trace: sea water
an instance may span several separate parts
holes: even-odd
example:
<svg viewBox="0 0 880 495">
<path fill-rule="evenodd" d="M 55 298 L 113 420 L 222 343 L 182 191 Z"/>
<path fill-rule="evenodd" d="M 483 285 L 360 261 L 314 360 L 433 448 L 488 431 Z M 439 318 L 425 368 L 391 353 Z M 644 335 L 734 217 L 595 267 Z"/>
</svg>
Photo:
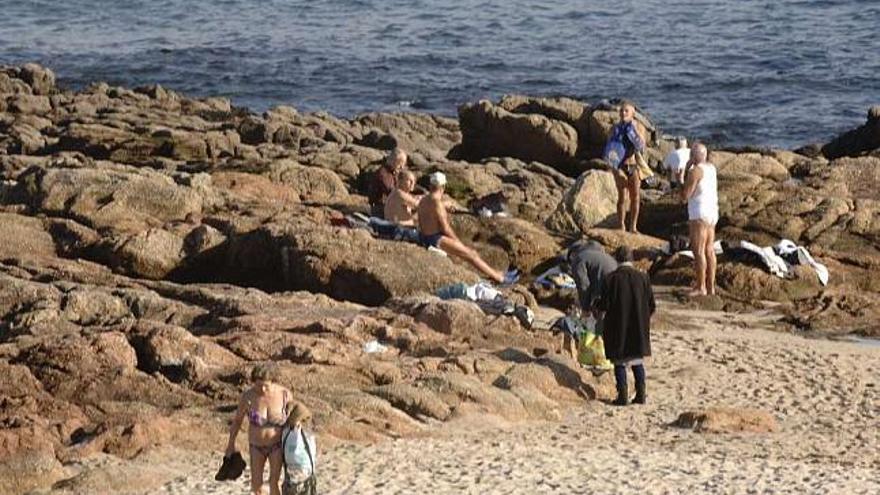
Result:
<svg viewBox="0 0 880 495">
<path fill-rule="evenodd" d="M 0 0 L 0 63 L 40 62 L 55 70 L 62 84 L 75 89 L 97 80 L 129 86 L 157 83 L 193 95 L 222 95 L 259 112 L 276 104 L 289 104 L 304 110 L 324 110 L 345 117 L 368 111 L 423 111 L 454 116 L 458 104 L 504 94 L 567 95 L 590 102 L 617 97 L 633 98 L 668 134 L 682 134 L 729 146 L 749 144 L 788 147 L 827 140 L 842 131 L 863 123 L 868 106 L 880 103 L 880 2 L 873 0 L 735 0 L 621 0 L 617 1 L 425 0 Z"/>
</svg>

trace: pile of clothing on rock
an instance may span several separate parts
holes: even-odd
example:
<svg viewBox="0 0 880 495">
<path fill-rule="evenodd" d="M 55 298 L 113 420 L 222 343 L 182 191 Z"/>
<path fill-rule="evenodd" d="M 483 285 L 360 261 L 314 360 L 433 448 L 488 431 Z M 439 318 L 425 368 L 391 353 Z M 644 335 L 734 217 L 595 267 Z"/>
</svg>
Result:
<svg viewBox="0 0 880 495">
<path fill-rule="evenodd" d="M 489 218 L 493 217 L 500 218 L 505 218 L 510 216 L 507 206 L 507 199 L 502 190 L 501 191 L 489 194 L 473 200 L 469 204 L 470 210 L 482 218 Z"/>
<path fill-rule="evenodd" d="M 463 283 L 458 283 L 445 286 L 436 291 L 436 295 L 443 300 L 459 299 L 466 300 L 476 303 L 486 315 L 504 315 L 516 317 L 523 327 L 530 329 L 534 324 L 535 316 L 532 310 L 524 305 L 516 304 L 507 299 L 501 292 L 487 283 L 482 281 L 476 284 L 470 285 Z"/>
<path fill-rule="evenodd" d="M 830 274 L 827 266 L 816 261 L 805 247 L 799 246 L 791 240 L 783 239 L 774 246 L 768 246 L 762 247 L 748 241 L 741 241 L 737 243 L 729 243 L 717 240 L 714 246 L 716 254 L 725 254 L 726 258 L 732 260 L 764 267 L 768 272 L 781 278 L 790 278 L 794 277 L 793 266 L 802 265 L 808 266 L 815 272 L 820 283 L 824 286 L 828 284 Z M 678 253 L 693 259 L 693 253 L 689 250 L 687 240 L 682 236 L 675 236 L 668 244 L 664 250 L 666 254 Z"/>
<path fill-rule="evenodd" d="M 767 268 L 770 273 L 782 278 L 789 278 L 793 276 L 792 266 L 799 265 L 806 265 L 812 268 L 816 274 L 818 279 L 823 286 L 827 285 L 829 280 L 829 270 L 825 265 L 817 262 L 805 247 L 796 245 L 792 240 L 784 239 L 774 246 L 761 247 L 747 241 L 740 241 L 739 246 L 729 247 L 726 251 L 728 257 L 745 261 L 758 262 Z"/>
<path fill-rule="evenodd" d="M 567 265 L 560 260 L 560 264 L 552 267 L 541 274 L 534 280 L 533 284 L 538 287 L 561 289 L 576 289 L 576 284 L 574 278 L 566 271 Z"/>
</svg>

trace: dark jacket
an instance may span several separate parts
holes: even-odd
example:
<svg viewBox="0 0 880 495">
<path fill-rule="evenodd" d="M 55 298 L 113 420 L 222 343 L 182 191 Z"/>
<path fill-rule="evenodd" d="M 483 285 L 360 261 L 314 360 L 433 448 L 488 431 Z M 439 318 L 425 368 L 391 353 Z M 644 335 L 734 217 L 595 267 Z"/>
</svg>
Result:
<svg viewBox="0 0 880 495">
<path fill-rule="evenodd" d="M 582 308 L 586 311 L 591 310 L 602 294 L 603 280 L 606 276 L 617 269 L 617 263 L 611 256 L 606 253 L 600 244 L 594 241 L 590 241 L 585 244 L 572 250 L 568 257 L 573 277 L 577 286 L 579 302 Z"/>
<path fill-rule="evenodd" d="M 396 179 L 393 172 L 383 165 L 374 173 L 369 184 L 368 191 L 368 198 L 371 206 L 382 209 L 388 196 L 396 187 Z"/>
<path fill-rule="evenodd" d="M 648 276 L 631 265 L 623 264 L 617 270 L 605 277 L 604 282 L 603 294 L 599 301 L 598 307 L 605 311 L 603 336 L 606 357 L 612 361 L 638 358 L 651 355 L 650 336 L 650 318 L 655 309 L 655 300 Z"/>
</svg>

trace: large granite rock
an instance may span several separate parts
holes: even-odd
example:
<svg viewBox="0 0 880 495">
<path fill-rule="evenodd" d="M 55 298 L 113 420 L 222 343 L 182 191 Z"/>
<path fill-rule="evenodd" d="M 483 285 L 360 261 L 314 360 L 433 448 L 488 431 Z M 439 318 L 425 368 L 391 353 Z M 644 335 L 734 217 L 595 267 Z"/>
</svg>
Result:
<svg viewBox="0 0 880 495">
<path fill-rule="evenodd" d="M 375 239 L 366 231 L 317 226 L 301 226 L 280 223 L 268 225 L 236 241 L 226 269 L 230 271 L 241 270 L 239 277 L 251 277 L 251 284 L 273 289 L 302 290 L 327 294 L 335 298 L 377 306 L 392 297 L 433 292 L 444 285 L 460 282 L 475 282 L 478 278 L 476 274 L 447 257 L 433 253 L 413 244 Z"/>
<path fill-rule="evenodd" d="M 28 257 L 53 257 L 57 254 L 54 240 L 45 228 L 42 221 L 33 217 L 12 213 L 0 212 L 0 237 L 2 241 L 0 245 L 0 259 L 4 259 Z"/>
<path fill-rule="evenodd" d="M 846 132 L 837 137 L 830 142 L 824 145 L 821 149 L 822 154 L 827 158 L 832 159 L 848 156 L 856 156 L 876 150 L 880 147 L 880 106 L 874 106 L 869 109 L 866 123 L 859 127 Z"/>
<path fill-rule="evenodd" d="M 594 227 L 605 226 L 614 220 L 616 216 L 617 194 L 616 184 L 611 173 L 603 171 L 588 171 L 581 175 L 575 183 L 565 194 L 553 213 L 545 223 L 547 228 L 564 234 L 579 235 Z"/>
<path fill-rule="evenodd" d="M 204 204 L 203 197 L 193 188 L 177 184 L 171 177 L 151 170 L 135 169 L 108 163 L 99 163 L 89 168 L 33 168 L 23 173 L 18 179 L 24 198 L 33 209 L 49 214 L 74 219 L 92 228 L 136 232 L 174 220 L 183 220 L 190 214 L 201 213 Z"/>
<path fill-rule="evenodd" d="M 578 146 L 578 132 L 567 123 L 550 119 L 540 114 L 516 114 L 494 105 L 488 101 L 484 100 L 474 104 L 468 104 L 459 108 L 459 118 L 462 135 L 462 155 L 472 160 L 493 156 L 508 156 L 527 161 L 536 161 L 567 170 L 574 161 Z"/>
<path fill-rule="evenodd" d="M 461 138 L 457 121 L 439 116 L 411 113 L 398 113 L 394 114 L 378 113 L 370 113 L 357 117 L 355 122 L 362 127 L 361 131 L 363 135 L 360 144 L 381 149 L 391 149 L 397 146 L 410 154 L 418 154 L 424 159 L 435 161 L 444 159 L 452 148 L 460 142 Z"/>
</svg>

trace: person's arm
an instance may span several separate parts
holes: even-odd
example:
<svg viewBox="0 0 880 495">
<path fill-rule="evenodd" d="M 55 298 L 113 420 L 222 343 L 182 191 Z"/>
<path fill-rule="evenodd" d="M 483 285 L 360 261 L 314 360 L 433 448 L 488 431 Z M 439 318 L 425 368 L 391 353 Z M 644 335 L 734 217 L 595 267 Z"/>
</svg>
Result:
<svg viewBox="0 0 880 495">
<path fill-rule="evenodd" d="M 235 443 L 237 435 L 241 427 L 244 417 L 246 414 L 248 403 L 244 394 L 242 394 L 240 400 L 230 427 L 228 441 L 225 454 L 230 456 L 235 450 Z"/>
<path fill-rule="evenodd" d="M 576 286 L 577 287 L 578 297 L 581 307 L 585 311 L 590 311 L 593 302 L 591 299 L 591 287 L 586 264 L 582 262 L 576 262 L 573 267 L 573 273 Z"/>
<path fill-rule="evenodd" d="M 609 302 L 609 296 L 611 288 L 613 282 L 607 277 L 603 280 L 602 289 L 598 298 L 594 306 L 594 308 L 600 312 L 605 312 L 608 310 Z"/>
<path fill-rule="evenodd" d="M 702 169 L 692 166 L 691 162 L 687 164 L 688 169 L 686 172 L 685 186 L 682 188 L 680 197 L 683 202 L 685 202 L 692 196 L 696 189 L 697 185 L 702 178 L 703 173 Z"/>
<path fill-rule="evenodd" d="M 652 315 L 654 314 L 656 308 L 656 304 L 654 295 L 652 287 L 649 276 L 646 274 L 644 274 L 648 300 L 649 314 Z"/>
<path fill-rule="evenodd" d="M 400 190 L 400 195 L 404 204 L 408 207 L 412 209 L 417 208 L 420 200 L 422 196 L 416 196 L 406 192 Z"/>
</svg>

